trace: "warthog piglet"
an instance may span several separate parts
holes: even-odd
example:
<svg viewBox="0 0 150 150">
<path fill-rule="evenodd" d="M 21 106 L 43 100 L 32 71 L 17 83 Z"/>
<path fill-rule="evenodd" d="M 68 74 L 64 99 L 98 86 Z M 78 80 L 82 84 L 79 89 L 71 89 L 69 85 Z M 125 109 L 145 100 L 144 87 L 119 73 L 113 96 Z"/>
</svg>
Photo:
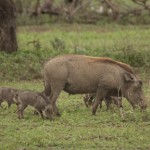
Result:
<svg viewBox="0 0 150 150">
<path fill-rule="evenodd" d="M 16 104 L 17 104 L 18 108 L 18 118 L 20 119 L 24 118 L 23 112 L 28 105 L 29 105 L 35 108 L 38 113 L 39 113 L 42 118 L 44 118 L 45 117 L 50 119 L 51 121 L 52 119 L 51 114 L 52 108 L 50 104 L 46 98 L 47 97 L 41 96 L 43 95 L 37 92 L 31 91 L 21 91 L 23 92 L 16 93 L 13 99 Z"/>
</svg>

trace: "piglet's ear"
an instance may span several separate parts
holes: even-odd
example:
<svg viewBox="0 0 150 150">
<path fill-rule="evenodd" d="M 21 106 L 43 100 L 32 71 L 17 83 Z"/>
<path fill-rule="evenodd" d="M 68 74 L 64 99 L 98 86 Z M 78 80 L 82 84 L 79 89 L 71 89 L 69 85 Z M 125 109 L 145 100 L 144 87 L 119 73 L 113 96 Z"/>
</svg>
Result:
<svg viewBox="0 0 150 150">
<path fill-rule="evenodd" d="M 131 74 L 126 72 L 124 75 L 124 77 L 125 81 L 129 82 L 134 81 L 134 80 Z"/>
</svg>

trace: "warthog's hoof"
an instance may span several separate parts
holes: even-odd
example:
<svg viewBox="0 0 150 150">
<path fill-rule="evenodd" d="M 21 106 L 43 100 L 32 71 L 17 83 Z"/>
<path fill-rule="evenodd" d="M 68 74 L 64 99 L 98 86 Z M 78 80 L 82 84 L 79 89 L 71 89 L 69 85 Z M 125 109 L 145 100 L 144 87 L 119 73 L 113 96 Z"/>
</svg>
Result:
<svg viewBox="0 0 150 150">
<path fill-rule="evenodd" d="M 145 106 L 141 106 L 141 108 L 142 110 L 146 110 L 147 106 L 148 105 L 143 105 Z"/>
<path fill-rule="evenodd" d="M 24 119 L 24 117 L 18 117 L 18 119 Z"/>
<path fill-rule="evenodd" d="M 96 111 L 94 110 L 92 110 L 92 115 L 96 115 Z"/>
<path fill-rule="evenodd" d="M 61 115 L 58 111 L 56 114 L 57 117 L 61 117 Z"/>
</svg>

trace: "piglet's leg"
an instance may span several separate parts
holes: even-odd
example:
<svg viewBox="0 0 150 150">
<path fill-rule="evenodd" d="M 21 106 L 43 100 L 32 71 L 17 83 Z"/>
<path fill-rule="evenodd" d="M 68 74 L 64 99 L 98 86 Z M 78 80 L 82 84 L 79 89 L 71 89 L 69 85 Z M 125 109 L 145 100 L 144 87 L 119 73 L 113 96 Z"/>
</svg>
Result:
<svg viewBox="0 0 150 150">
<path fill-rule="evenodd" d="M 19 119 L 23 119 L 24 117 L 23 112 L 27 106 L 28 105 L 19 104 L 18 107 L 18 117 Z"/>
</svg>

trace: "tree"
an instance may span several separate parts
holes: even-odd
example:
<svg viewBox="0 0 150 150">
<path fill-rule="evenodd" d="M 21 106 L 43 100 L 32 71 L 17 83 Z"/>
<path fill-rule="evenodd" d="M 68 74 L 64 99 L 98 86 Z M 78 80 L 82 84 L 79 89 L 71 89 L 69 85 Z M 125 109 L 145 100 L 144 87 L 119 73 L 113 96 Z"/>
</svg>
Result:
<svg viewBox="0 0 150 150">
<path fill-rule="evenodd" d="M 4 51 L 10 53 L 16 51 L 17 51 L 17 47 L 16 32 L 16 21 L 15 10 L 15 6 L 12 0 L 0 0 L 0 51 Z"/>
</svg>

